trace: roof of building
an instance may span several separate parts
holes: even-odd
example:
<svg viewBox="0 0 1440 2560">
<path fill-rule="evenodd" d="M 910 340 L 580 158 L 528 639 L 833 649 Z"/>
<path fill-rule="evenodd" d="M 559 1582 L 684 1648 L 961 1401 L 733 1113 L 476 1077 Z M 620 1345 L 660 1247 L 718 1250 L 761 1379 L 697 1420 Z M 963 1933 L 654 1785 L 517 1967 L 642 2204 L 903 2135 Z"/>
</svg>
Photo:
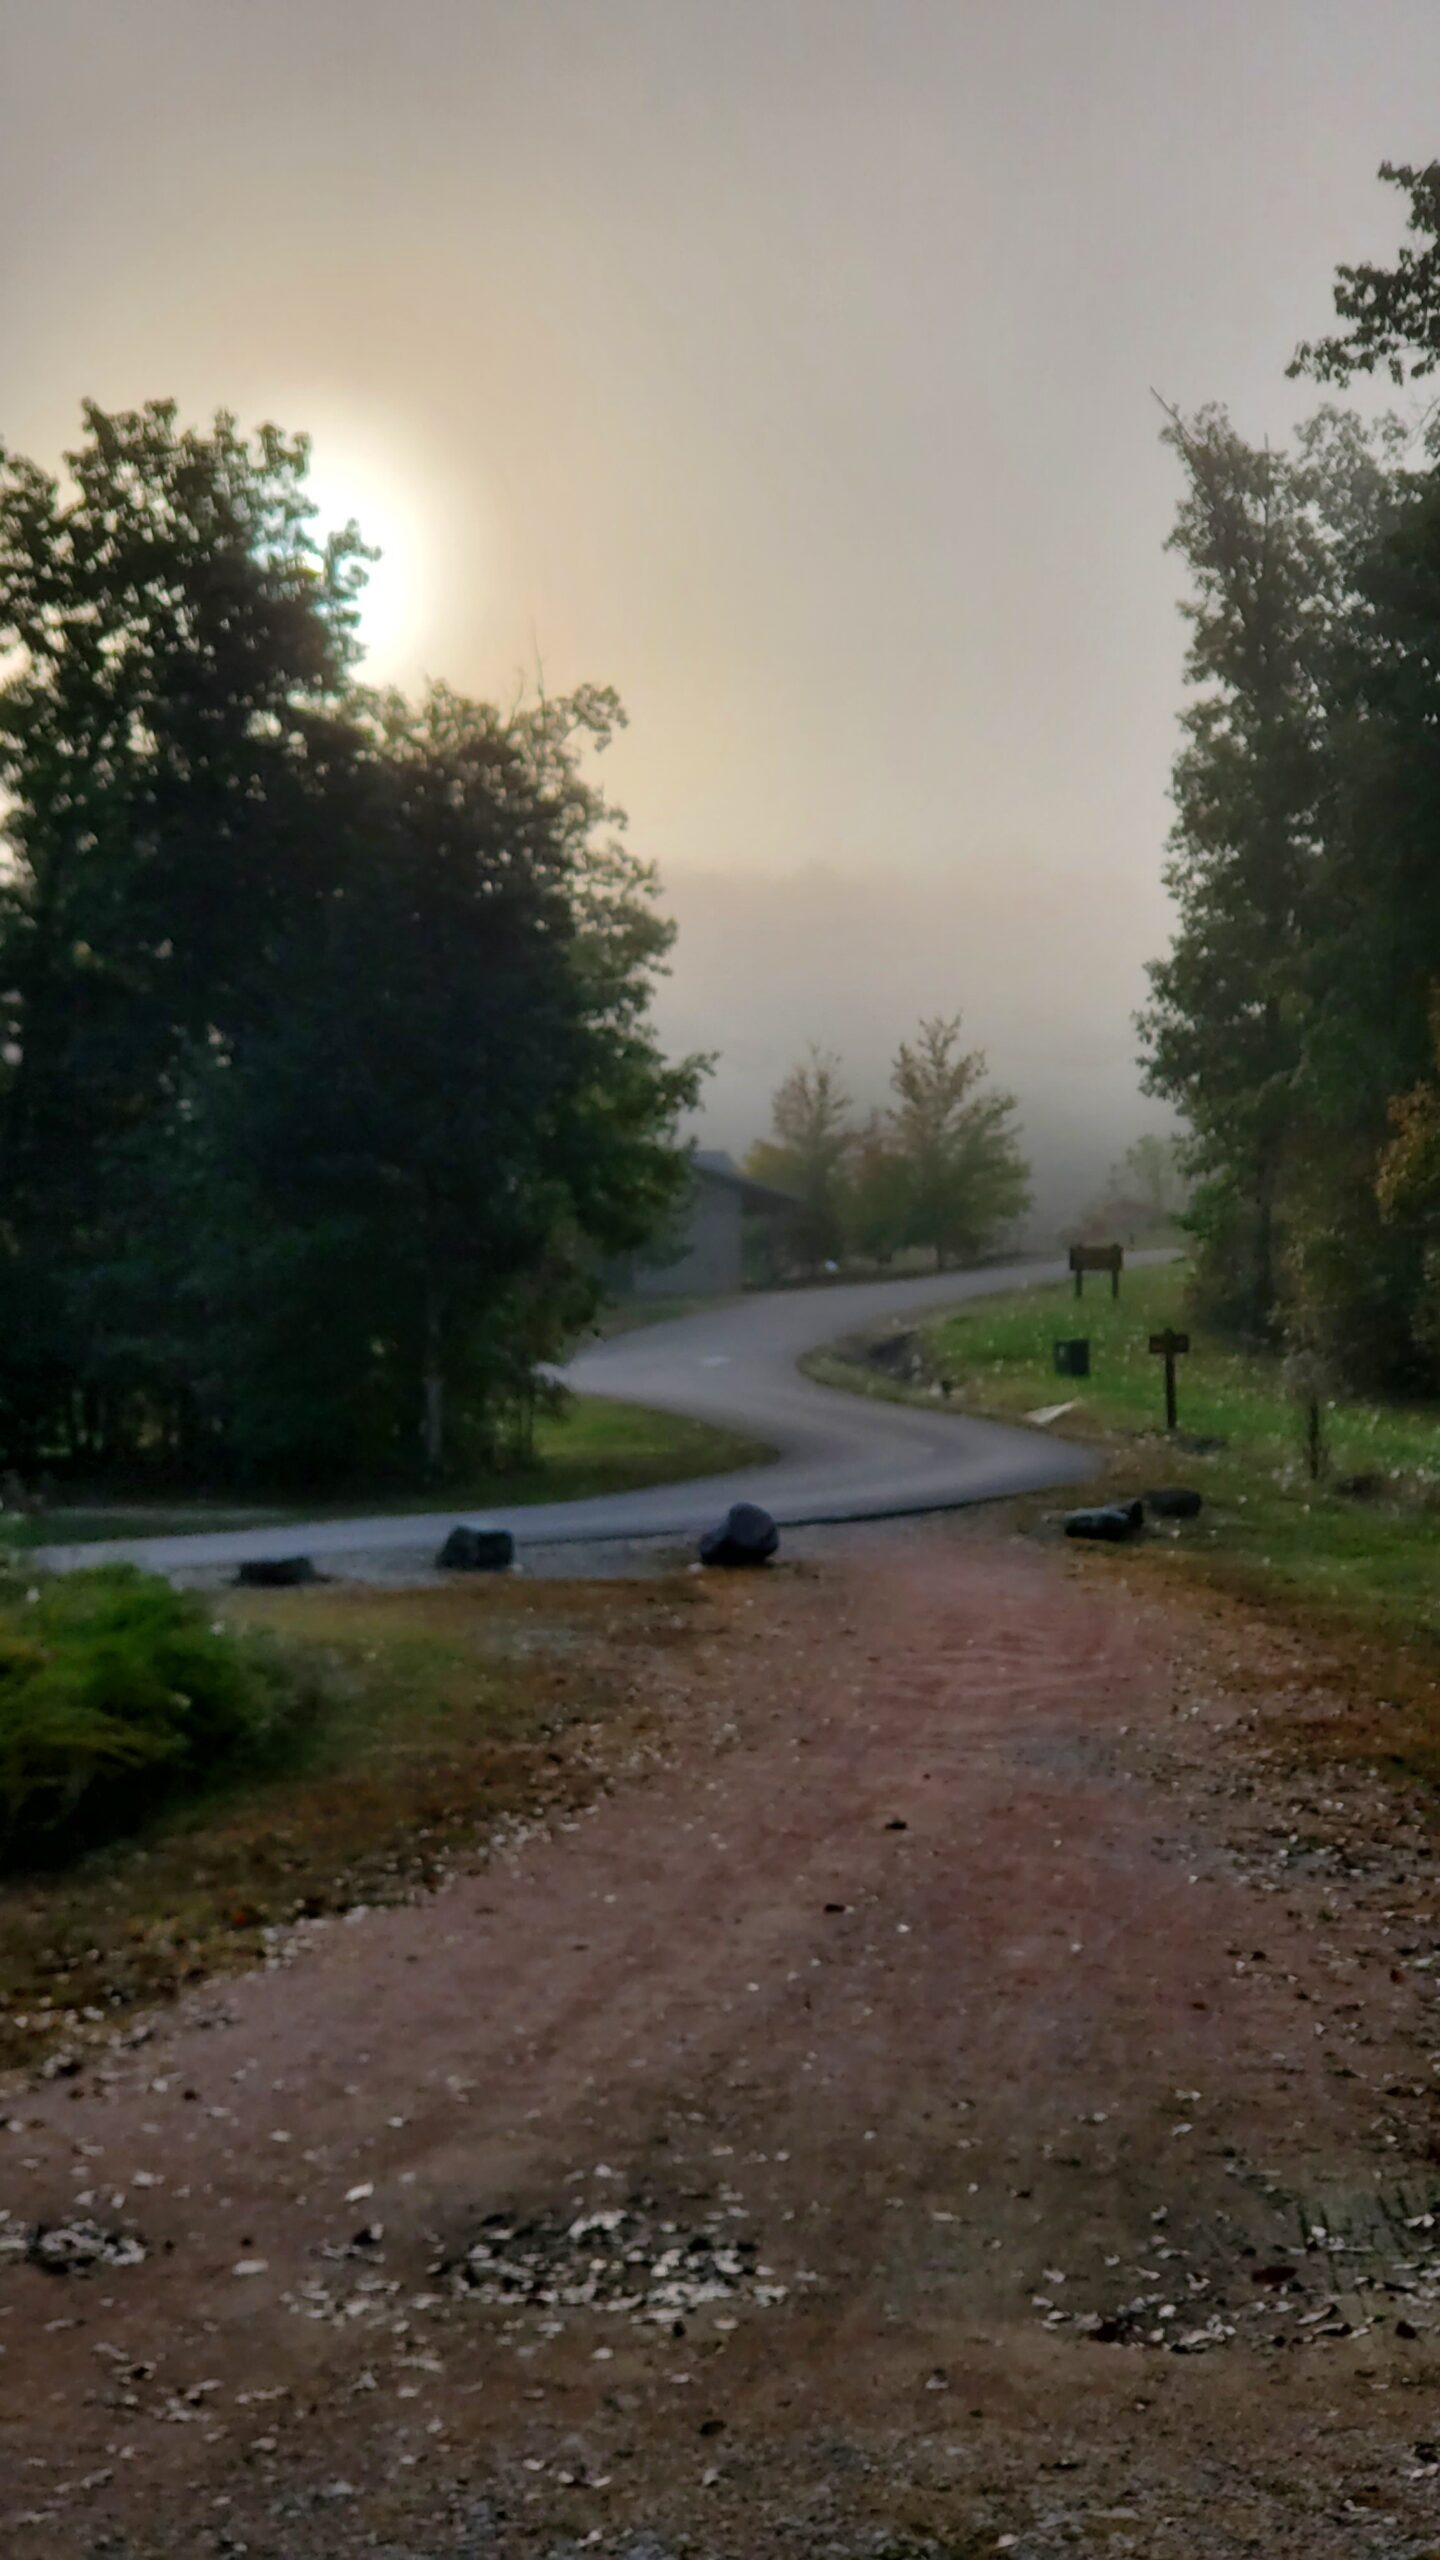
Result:
<svg viewBox="0 0 1440 2560">
<path fill-rule="evenodd" d="M 692 1163 L 698 1178 L 740 1193 L 742 1207 L 772 1213 L 794 1210 L 799 1205 L 793 1195 L 775 1186 L 757 1181 L 743 1173 L 727 1150 L 695 1149 L 692 1155 Z"/>
</svg>

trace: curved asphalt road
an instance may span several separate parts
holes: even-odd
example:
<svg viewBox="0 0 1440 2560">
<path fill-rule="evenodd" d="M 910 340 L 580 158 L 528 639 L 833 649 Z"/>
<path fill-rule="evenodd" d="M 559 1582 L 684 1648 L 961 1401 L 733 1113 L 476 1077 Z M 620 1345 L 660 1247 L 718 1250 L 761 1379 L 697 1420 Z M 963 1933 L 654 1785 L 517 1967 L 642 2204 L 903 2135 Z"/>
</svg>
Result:
<svg viewBox="0 0 1440 2560">
<path fill-rule="evenodd" d="M 966 1298 L 1063 1277 L 1063 1265 L 1030 1263 L 968 1272 L 757 1295 L 592 1345 L 564 1373 L 576 1389 L 701 1418 L 754 1436 L 778 1450 L 774 1461 L 734 1472 L 570 1503 L 511 1507 L 483 1515 L 527 1545 L 658 1535 L 692 1536 L 740 1498 L 758 1500 L 783 1524 L 817 1523 L 949 1508 L 1082 1478 L 1093 1463 L 1083 1449 L 1030 1431 L 827 1389 L 799 1375 L 799 1357 L 863 1326 L 915 1316 Z M 122 1558 L 164 1572 L 214 1567 L 277 1553 L 346 1557 L 348 1570 L 362 1574 L 365 1554 L 431 1553 L 461 1513 L 454 1507 L 432 1514 L 338 1519 L 39 1550 L 35 1561 L 59 1570 Z"/>
</svg>

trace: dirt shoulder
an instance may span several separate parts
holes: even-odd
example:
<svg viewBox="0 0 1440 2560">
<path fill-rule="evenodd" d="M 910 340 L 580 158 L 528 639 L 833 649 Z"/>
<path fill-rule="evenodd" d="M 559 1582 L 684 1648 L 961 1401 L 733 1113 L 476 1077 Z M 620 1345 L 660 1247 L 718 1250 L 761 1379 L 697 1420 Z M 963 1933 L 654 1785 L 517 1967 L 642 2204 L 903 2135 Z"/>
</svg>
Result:
<svg viewBox="0 0 1440 2560">
<path fill-rule="evenodd" d="M 1427 1798 L 1342 1745 L 1357 1666 L 1239 1605 L 970 1524 L 839 1540 L 822 1562 L 705 1585 L 704 1633 L 636 1664 L 654 1748 L 603 1801 L 509 1833 L 485 1868 L 408 1907 L 304 1924 L 245 1977 L 201 1989 L 64 2082 L 0 2084 L 0 2472 L 6 2546 L 52 2554 L 574 2555 L 634 2560 L 1141 2552 L 1152 2560 L 1416 2560 L 1435 2551 L 1440 2263 L 1433 1834 Z M 27 2227 L 75 2224 L 112 2237 L 112 2259 L 64 2276 L 19 2254 Z"/>
</svg>

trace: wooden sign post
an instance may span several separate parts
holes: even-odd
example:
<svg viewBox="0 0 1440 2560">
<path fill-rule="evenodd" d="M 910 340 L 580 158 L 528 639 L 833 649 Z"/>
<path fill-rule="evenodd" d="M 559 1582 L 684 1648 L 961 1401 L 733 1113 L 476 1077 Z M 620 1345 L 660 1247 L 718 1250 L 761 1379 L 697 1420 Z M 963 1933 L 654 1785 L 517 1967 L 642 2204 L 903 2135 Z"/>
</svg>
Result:
<svg viewBox="0 0 1440 2560">
<path fill-rule="evenodd" d="M 1177 1356 L 1188 1353 L 1190 1346 L 1189 1334 L 1169 1329 L 1149 1337 L 1149 1349 L 1152 1354 L 1164 1356 L 1165 1366 L 1166 1429 L 1173 1432 L 1177 1426 L 1176 1374 L 1175 1364 Z"/>
<path fill-rule="evenodd" d="M 1076 1299 L 1083 1297 L 1083 1284 L 1086 1271 L 1109 1272 L 1111 1279 L 1112 1298 L 1118 1298 L 1120 1277 L 1124 1258 L 1123 1247 L 1118 1244 L 1096 1246 L 1073 1243 L 1069 1250 L 1069 1267 L 1074 1277 Z"/>
</svg>

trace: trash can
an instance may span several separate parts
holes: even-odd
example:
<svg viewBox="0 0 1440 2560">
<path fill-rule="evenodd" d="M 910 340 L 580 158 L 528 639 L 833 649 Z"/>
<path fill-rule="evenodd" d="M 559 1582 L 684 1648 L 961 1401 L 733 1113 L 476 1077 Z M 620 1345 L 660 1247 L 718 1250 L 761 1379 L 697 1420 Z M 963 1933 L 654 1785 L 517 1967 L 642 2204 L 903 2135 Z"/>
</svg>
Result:
<svg viewBox="0 0 1440 2560">
<path fill-rule="evenodd" d="M 1090 1375 L 1090 1342 L 1088 1337 L 1056 1340 L 1054 1344 L 1054 1367 L 1057 1375 L 1081 1379 Z"/>
</svg>

